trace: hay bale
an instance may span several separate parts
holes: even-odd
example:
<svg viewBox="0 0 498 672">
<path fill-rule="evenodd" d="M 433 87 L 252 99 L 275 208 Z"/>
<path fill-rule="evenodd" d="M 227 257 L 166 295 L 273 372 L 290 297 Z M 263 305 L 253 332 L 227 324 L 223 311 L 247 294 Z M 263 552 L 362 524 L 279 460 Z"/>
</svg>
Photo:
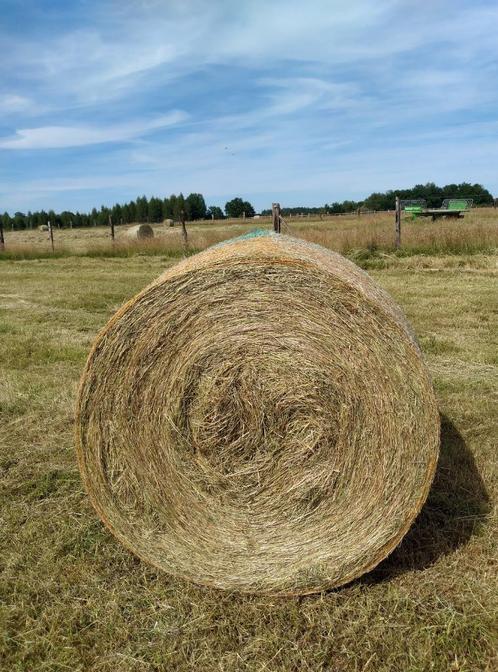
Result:
<svg viewBox="0 0 498 672">
<path fill-rule="evenodd" d="M 209 249 L 172 267 L 119 310 L 96 339 L 82 377 L 77 410 L 77 449 L 82 477 L 98 514 L 120 541 L 143 559 L 170 573 L 203 584 L 232 590 L 303 594 L 341 585 L 369 570 L 387 556 L 405 534 L 426 499 L 438 458 L 439 420 L 434 393 L 417 344 L 398 306 L 366 274 L 341 256 L 302 241 L 277 235 L 239 239 Z"/>
<path fill-rule="evenodd" d="M 49 229 L 48 225 L 39 225 L 38 228 L 39 231 L 44 232 L 48 232 L 49 230 Z"/>
<path fill-rule="evenodd" d="M 142 240 L 149 239 L 154 237 L 154 232 L 152 227 L 148 224 L 139 224 L 131 227 L 126 230 L 126 236 L 131 239 L 138 240 Z"/>
<path fill-rule="evenodd" d="M 174 220 L 168 218 L 163 221 L 163 224 L 167 226 L 172 227 L 174 226 Z"/>
</svg>

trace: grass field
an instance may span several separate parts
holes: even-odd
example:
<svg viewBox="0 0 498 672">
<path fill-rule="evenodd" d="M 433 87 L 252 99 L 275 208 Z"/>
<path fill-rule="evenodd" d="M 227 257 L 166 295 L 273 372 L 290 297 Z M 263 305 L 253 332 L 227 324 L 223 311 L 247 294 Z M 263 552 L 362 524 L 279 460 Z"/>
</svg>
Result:
<svg viewBox="0 0 498 672">
<path fill-rule="evenodd" d="M 415 328 L 432 373 L 442 416 L 442 449 L 436 477 L 426 506 L 401 546 L 372 573 L 341 589 L 301 599 L 243 596 L 195 587 L 154 571 L 133 557 L 101 526 L 82 489 L 73 450 L 73 407 L 78 379 L 93 337 L 117 307 L 170 264 L 177 245 L 127 257 L 76 256 L 89 244 L 64 243 L 74 251 L 59 258 L 3 259 L 0 270 L 0 669 L 11 672 L 58 671 L 127 672 L 158 671 L 331 672 L 473 672 L 497 670 L 496 645 L 497 606 L 496 523 L 492 512 L 498 489 L 496 458 L 498 375 L 497 256 L 490 251 L 497 234 L 484 222 L 482 238 L 460 233 L 469 248 L 465 254 L 422 255 L 420 242 L 417 256 L 378 256 L 371 244 L 371 275 L 398 300 Z M 194 229 L 191 236 L 205 237 L 203 245 L 242 229 L 235 226 L 228 231 Z M 317 222 L 307 235 L 321 242 L 331 225 Z M 343 240 L 359 241 L 363 234 L 343 220 Z M 7 244 L 34 245 L 24 234 L 7 234 Z"/>
<path fill-rule="evenodd" d="M 480 208 L 469 212 L 463 219 L 432 222 L 424 219 L 413 220 L 408 216 L 402 220 L 402 250 L 395 250 L 394 213 L 379 213 L 361 216 L 353 215 L 320 217 L 288 218 L 281 232 L 298 236 L 359 259 L 369 256 L 422 254 L 427 255 L 493 253 L 498 247 L 498 209 Z M 75 255 L 99 257 L 106 256 L 122 257 L 143 254 L 177 256 L 183 254 L 184 248 L 181 230 L 177 223 L 173 228 L 163 224 L 153 225 L 155 235 L 153 240 L 144 242 L 130 241 L 125 234 L 128 226 L 116 227 L 116 241 L 112 244 L 109 227 L 58 230 L 54 230 L 55 256 L 59 257 Z M 190 253 L 198 251 L 211 245 L 258 228 L 271 229 L 270 217 L 253 220 L 230 220 L 188 223 L 188 247 Z M 0 259 L 23 259 L 53 257 L 48 233 L 36 230 L 6 232 L 6 250 L 0 253 Z"/>
</svg>

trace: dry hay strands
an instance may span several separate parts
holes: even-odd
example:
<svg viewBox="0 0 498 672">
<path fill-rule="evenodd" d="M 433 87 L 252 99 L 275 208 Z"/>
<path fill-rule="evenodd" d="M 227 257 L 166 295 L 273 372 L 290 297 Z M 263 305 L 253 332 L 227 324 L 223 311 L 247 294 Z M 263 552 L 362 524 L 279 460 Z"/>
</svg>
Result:
<svg viewBox="0 0 498 672">
<path fill-rule="evenodd" d="M 82 377 L 77 412 L 77 447 L 82 477 L 98 514 L 120 541 L 140 557 L 167 572 L 203 584 L 231 590 L 277 593 L 304 594 L 343 584 L 373 568 L 398 544 L 421 508 L 430 487 L 438 455 L 439 419 L 433 389 L 416 343 L 397 305 L 366 274 L 341 256 L 317 246 L 281 235 L 236 240 L 209 249 L 174 266 L 120 309 L 98 336 Z"/>
<path fill-rule="evenodd" d="M 131 227 L 126 230 L 125 234 L 129 239 L 136 240 L 145 240 L 150 239 L 154 237 L 154 232 L 152 227 L 148 224 L 139 224 Z"/>
</svg>

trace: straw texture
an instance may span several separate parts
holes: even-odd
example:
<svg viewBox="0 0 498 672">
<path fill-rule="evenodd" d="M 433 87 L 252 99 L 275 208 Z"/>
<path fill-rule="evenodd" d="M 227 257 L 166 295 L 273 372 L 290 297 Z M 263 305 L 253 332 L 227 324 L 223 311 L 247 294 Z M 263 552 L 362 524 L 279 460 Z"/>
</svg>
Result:
<svg viewBox="0 0 498 672">
<path fill-rule="evenodd" d="M 338 254 L 282 235 L 233 240 L 178 263 L 120 309 L 97 337 L 82 377 L 77 408 L 77 451 L 83 480 L 98 514 L 119 540 L 140 557 L 174 575 L 219 588 L 244 591 L 303 594 L 341 585 L 371 569 L 398 544 L 421 508 L 430 487 L 438 455 L 439 419 L 433 390 L 415 340 L 398 306 L 366 274 Z"/>
</svg>

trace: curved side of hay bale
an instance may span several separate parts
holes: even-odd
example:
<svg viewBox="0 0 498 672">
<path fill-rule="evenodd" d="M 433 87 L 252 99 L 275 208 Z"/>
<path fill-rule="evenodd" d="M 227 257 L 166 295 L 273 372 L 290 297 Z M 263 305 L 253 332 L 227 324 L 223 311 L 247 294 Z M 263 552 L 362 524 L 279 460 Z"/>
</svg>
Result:
<svg viewBox="0 0 498 672">
<path fill-rule="evenodd" d="M 142 558 L 172 574 L 200 583 L 232 590 L 277 593 L 309 593 L 344 584 L 374 567 L 400 542 L 426 499 L 438 457 L 439 417 L 432 386 L 410 328 L 395 302 L 364 273 L 341 256 L 284 235 L 235 240 L 210 249 L 175 265 L 120 309 L 97 337 L 81 381 L 77 411 L 77 450 L 82 476 L 96 510 L 119 540 Z"/>
<path fill-rule="evenodd" d="M 129 239 L 140 240 L 144 240 L 149 239 L 154 237 L 154 232 L 152 227 L 148 224 L 139 224 L 131 227 L 126 230 L 126 235 Z"/>
<path fill-rule="evenodd" d="M 48 225 L 39 225 L 38 228 L 39 231 L 44 232 L 48 232 L 49 228 Z"/>
</svg>

